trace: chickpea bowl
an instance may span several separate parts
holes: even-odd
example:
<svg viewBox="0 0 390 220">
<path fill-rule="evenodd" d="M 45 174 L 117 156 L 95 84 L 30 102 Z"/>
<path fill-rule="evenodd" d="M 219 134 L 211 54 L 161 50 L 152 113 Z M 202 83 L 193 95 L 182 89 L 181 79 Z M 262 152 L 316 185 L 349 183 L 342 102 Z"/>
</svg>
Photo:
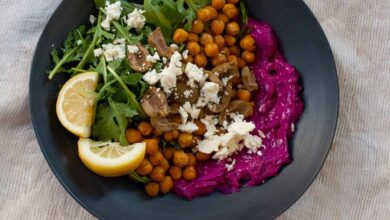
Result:
<svg viewBox="0 0 390 220">
<path fill-rule="evenodd" d="M 55 175 L 66 189 L 81 205 L 98 218 L 111 219 L 243 219 L 273 219 L 293 204 L 305 191 L 317 175 L 327 155 L 336 127 L 338 107 L 338 90 L 337 75 L 329 45 L 317 21 L 305 4 L 299 0 L 286 1 L 216 0 L 205 1 L 147 0 L 143 2 L 71 0 L 62 2 L 53 15 L 43 33 L 36 50 L 30 76 L 30 105 L 34 129 L 43 153 Z"/>
</svg>

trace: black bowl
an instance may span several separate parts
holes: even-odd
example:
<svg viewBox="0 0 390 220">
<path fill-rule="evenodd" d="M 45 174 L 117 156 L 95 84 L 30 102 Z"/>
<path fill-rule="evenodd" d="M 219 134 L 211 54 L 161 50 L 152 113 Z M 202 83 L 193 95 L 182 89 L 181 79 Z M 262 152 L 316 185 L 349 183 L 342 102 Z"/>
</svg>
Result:
<svg viewBox="0 0 390 220">
<path fill-rule="evenodd" d="M 305 107 L 303 115 L 297 126 L 296 132 L 290 144 L 293 161 L 281 170 L 280 174 L 257 187 L 243 188 L 240 192 L 228 195 L 223 195 L 218 193 L 188 201 L 171 194 L 153 199 L 148 198 L 140 185 L 134 184 L 125 177 L 109 179 L 97 176 L 84 167 L 77 155 L 76 138 L 65 130 L 56 118 L 55 109 L 55 101 L 61 84 L 65 82 L 66 76 L 60 74 L 50 83 L 45 72 L 51 68 L 50 53 L 52 46 L 59 47 L 68 32 L 83 23 L 88 23 L 88 15 L 96 13 L 92 0 L 65 0 L 60 5 L 48 23 L 39 41 L 33 61 L 30 80 L 30 102 L 32 119 L 36 135 L 44 155 L 54 173 L 65 188 L 79 203 L 97 217 L 111 219 L 250 219 L 268 219 L 276 217 L 293 204 L 307 189 L 318 173 L 328 153 L 335 131 L 338 112 L 338 79 L 331 50 L 322 29 L 306 5 L 300 0 L 247 0 L 251 17 L 270 23 L 279 38 L 282 51 L 289 62 L 296 67 L 301 74 L 304 91 L 303 96 Z"/>
</svg>

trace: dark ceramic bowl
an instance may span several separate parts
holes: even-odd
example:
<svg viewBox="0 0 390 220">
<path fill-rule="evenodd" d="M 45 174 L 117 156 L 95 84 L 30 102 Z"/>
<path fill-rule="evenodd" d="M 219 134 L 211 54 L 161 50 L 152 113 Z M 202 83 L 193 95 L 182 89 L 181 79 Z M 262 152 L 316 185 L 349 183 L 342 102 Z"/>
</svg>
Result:
<svg viewBox="0 0 390 220">
<path fill-rule="evenodd" d="M 107 219 L 197 219 L 270 219 L 279 215 L 294 203 L 305 191 L 316 177 L 327 155 L 335 132 L 338 110 L 338 80 L 332 53 L 326 38 L 318 22 L 305 4 L 300 0 L 248 0 L 250 17 L 265 21 L 271 24 L 279 38 L 282 51 L 288 61 L 298 69 L 302 77 L 305 108 L 303 115 L 297 126 L 296 132 L 290 144 L 293 161 L 281 170 L 280 174 L 257 187 L 243 188 L 240 192 L 228 195 L 216 193 L 189 201 L 178 197 L 172 193 L 162 197 L 151 199 L 146 196 L 142 186 L 133 183 L 126 178 L 104 178 L 91 173 L 78 159 L 76 137 L 67 132 L 58 121 L 55 112 L 55 103 L 59 87 L 67 79 L 62 73 L 49 83 L 46 72 L 52 67 L 50 53 L 52 46 L 59 47 L 68 32 L 83 23 L 88 23 L 89 15 L 96 13 L 92 0 L 65 0 L 60 5 L 48 23 L 38 43 L 32 65 L 30 81 L 30 100 L 32 119 L 37 139 L 48 163 L 56 176 L 69 193 L 85 208 L 97 217 Z"/>
</svg>

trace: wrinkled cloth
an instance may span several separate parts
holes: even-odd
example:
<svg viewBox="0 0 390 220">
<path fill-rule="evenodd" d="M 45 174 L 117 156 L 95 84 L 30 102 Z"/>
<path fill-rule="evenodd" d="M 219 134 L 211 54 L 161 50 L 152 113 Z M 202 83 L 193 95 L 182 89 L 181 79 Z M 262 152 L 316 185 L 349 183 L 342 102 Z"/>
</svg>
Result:
<svg viewBox="0 0 390 220">
<path fill-rule="evenodd" d="M 306 193 L 278 219 L 388 219 L 390 215 L 390 57 L 390 0 L 356 0 L 352 1 L 334 0 L 305 0 L 318 19 L 330 42 L 338 69 L 340 88 L 340 112 L 337 131 L 330 153 L 319 175 Z M 0 219 L 95 219 L 66 192 L 49 168 L 40 150 L 33 131 L 28 103 L 28 83 L 31 63 L 34 50 L 45 25 L 61 0 L 27 0 L 23 1 L 0 1 L 0 18 L 2 25 L 0 32 L 0 162 Z"/>
</svg>

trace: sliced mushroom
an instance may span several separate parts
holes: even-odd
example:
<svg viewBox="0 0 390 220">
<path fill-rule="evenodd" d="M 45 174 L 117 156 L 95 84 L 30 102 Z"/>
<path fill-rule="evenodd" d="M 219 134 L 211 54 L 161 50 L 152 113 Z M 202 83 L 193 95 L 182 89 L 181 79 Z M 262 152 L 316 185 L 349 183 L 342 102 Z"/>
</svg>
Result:
<svg viewBox="0 0 390 220">
<path fill-rule="evenodd" d="M 158 54 L 163 57 L 170 58 L 174 52 L 174 50 L 170 47 L 167 46 L 165 39 L 162 32 L 160 28 L 158 27 L 149 35 L 148 40 L 148 44 L 152 46 L 154 48 L 156 48 Z"/>
<path fill-rule="evenodd" d="M 182 105 L 186 102 L 190 102 L 191 104 L 195 104 L 198 100 L 200 96 L 200 89 L 198 88 L 191 88 L 191 87 L 187 85 L 188 78 L 184 78 L 184 76 L 180 76 L 177 78 L 176 89 L 174 92 L 171 97 L 171 101 L 174 103 Z"/>
<path fill-rule="evenodd" d="M 207 76 L 207 79 L 210 80 L 210 81 L 218 84 L 220 88 L 223 88 L 223 84 L 219 77 L 216 73 L 216 72 L 204 70 L 204 72 Z"/>
<path fill-rule="evenodd" d="M 218 121 L 221 126 L 223 123 L 227 118 L 228 113 L 237 113 L 244 116 L 245 118 L 251 116 L 253 113 L 253 104 L 252 104 L 249 102 L 244 101 L 240 100 L 236 100 L 231 102 L 230 103 L 226 109 L 226 110 L 220 113 L 218 117 Z"/>
<path fill-rule="evenodd" d="M 258 85 L 256 81 L 256 77 L 254 73 L 250 70 L 248 66 L 247 66 L 243 68 L 241 72 L 241 79 L 242 83 L 246 89 L 250 91 L 251 92 L 258 89 Z"/>
<path fill-rule="evenodd" d="M 141 100 L 141 104 L 143 108 L 143 109 L 148 116 L 152 118 L 157 117 L 163 117 L 167 116 L 169 112 L 169 108 L 167 98 L 165 94 L 161 89 L 157 89 L 156 87 L 150 87 L 145 93 Z"/>
<path fill-rule="evenodd" d="M 212 69 L 211 72 L 216 74 L 217 73 L 219 78 L 222 79 L 227 77 L 231 77 L 229 81 L 236 81 L 237 78 L 238 80 L 240 76 L 239 71 L 237 65 L 233 60 L 232 62 L 228 62 L 217 66 Z"/>
<path fill-rule="evenodd" d="M 128 53 L 128 57 L 129 65 L 131 68 L 137 72 L 144 73 L 151 69 L 153 66 L 153 64 L 146 59 L 148 55 L 150 55 L 148 50 L 141 44 L 137 44 L 136 46 L 138 47 L 139 51 L 136 53 Z"/>
<path fill-rule="evenodd" d="M 170 131 L 178 128 L 179 124 L 177 123 L 172 119 L 168 117 L 154 117 L 156 118 L 151 118 L 151 123 L 153 127 L 165 132 L 166 131 Z"/>
<path fill-rule="evenodd" d="M 232 82 L 231 84 L 230 80 L 227 85 L 223 91 L 222 92 L 222 97 L 219 104 L 212 104 L 208 105 L 209 110 L 214 113 L 219 113 L 225 110 L 228 106 L 230 102 L 231 98 L 231 97 L 233 94 Z"/>
</svg>

